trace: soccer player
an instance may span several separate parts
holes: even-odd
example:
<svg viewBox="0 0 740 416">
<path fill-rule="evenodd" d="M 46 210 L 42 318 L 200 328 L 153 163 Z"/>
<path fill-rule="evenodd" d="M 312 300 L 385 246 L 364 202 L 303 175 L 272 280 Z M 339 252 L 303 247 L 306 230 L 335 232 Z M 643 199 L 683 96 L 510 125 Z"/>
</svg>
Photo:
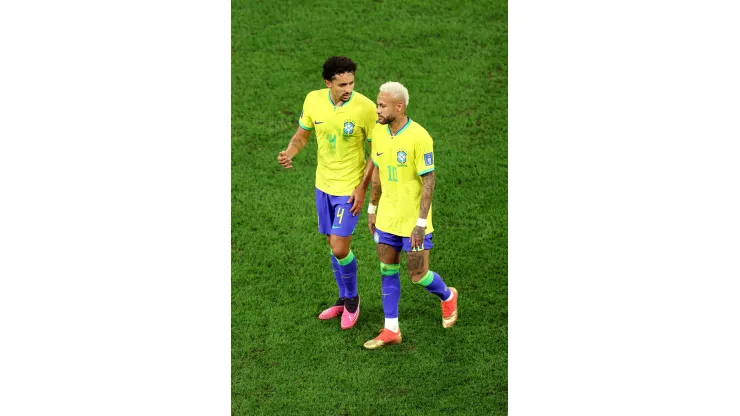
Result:
<svg viewBox="0 0 740 416">
<path fill-rule="evenodd" d="M 323 78 L 327 88 L 313 91 L 307 94 L 299 120 L 299 125 L 287 148 L 279 153 L 277 160 L 284 168 L 292 168 L 292 160 L 306 144 L 311 134 L 315 129 L 318 148 L 315 189 L 315 200 L 318 217 L 318 229 L 320 234 L 325 234 L 332 253 L 331 262 L 339 294 L 337 302 L 319 315 L 319 319 L 326 320 L 341 316 L 341 329 L 348 329 L 356 324 L 360 311 L 360 300 L 357 289 L 357 262 L 350 248 L 351 239 L 364 203 L 366 191 L 370 183 L 373 165 L 371 159 L 365 157 L 365 145 L 371 141 L 371 134 L 376 124 L 377 117 L 373 101 L 354 90 L 356 65 L 349 57 L 332 56 L 323 64 Z"/>
<path fill-rule="evenodd" d="M 406 110 L 409 100 L 408 90 L 399 82 L 388 82 L 381 85 L 377 100 L 378 124 L 373 132 L 372 151 L 373 170 L 371 198 L 368 210 L 368 225 L 376 243 L 382 281 L 382 303 L 385 316 L 385 324 L 379 336 L 365 343 L 364 348 L 371 349 L 400 343 L 402 339 L 398 321 L 398 308 L 400 297 L 400 283 L 399 272 L 401 251 L 406 252 L 406 262 L 413 283 L 420 285 L 440 299 L 442 312 L 442 327 L 449 328 L 456 322 L 458 315 L 457 307 L 458 293 L 454 287 L 448 287 L 439 275 L 429 269 L 429 251 L 432 247 L 432 197 L 435 184 L 433 142 L 431 137 L 423 127 L 406 116 Z"/>
</svg>

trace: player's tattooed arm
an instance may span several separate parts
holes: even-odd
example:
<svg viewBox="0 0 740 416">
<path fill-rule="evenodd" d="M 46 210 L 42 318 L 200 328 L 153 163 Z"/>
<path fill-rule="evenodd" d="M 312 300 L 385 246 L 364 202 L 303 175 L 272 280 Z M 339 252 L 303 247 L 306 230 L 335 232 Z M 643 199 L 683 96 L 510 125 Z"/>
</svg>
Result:
<svg viewBox="0 0 740 416">
<path fill-rule="evenodd" d="M 411 238 L 411 243 L 412 249 L 419 247 L 424 240 L 426 232 L 426 227 L 415 226 L 412 231 Z M 407 257 L 407 261 L 409 261 L 409 257 Z"/>
<path fill-rule="evenodd" d="M 377 206 L 381 195 L 382 191 L 379 174 L 379 168 L 370 162 L 373 166 L 371 176 L 372 180 L 371 195 L 370 204 Z M 368 224 L 369 230 L 373 235 L 376 231 L 375 226 L 377 217 L 376 213 L 371 213 L 368 210 Z"/>
<path fill-rule="evenodd" d="M 432 200 L 435 185 L 435 181 L 434 170 L 421 176 L 422 180 L 422 194 L 421 198 L 419 218 L 426 219 L 428 215 L 430 208 Z"/>
<path fill-rule="evenodd" d="M 432 200 L 434 188 L 434 170 L 421 176 L 422 180 L 422 194 L 420 204 L 419 218 L 426 219 L 428 216 Z M 426 227 L 423 227 L 416 225 L 412 231 L 411 236 L 411 245 L 412 249 L 419 247 L 423 242 L 426 232 Z"/>
<path fill-rule="evenodd" d="M 379 173 L 379 168 L 373 164 L 372 178 L 372 182 L 370 203 L 377 206 L 380 198 L 382 194 L 382 190 Z"/>
</svg>

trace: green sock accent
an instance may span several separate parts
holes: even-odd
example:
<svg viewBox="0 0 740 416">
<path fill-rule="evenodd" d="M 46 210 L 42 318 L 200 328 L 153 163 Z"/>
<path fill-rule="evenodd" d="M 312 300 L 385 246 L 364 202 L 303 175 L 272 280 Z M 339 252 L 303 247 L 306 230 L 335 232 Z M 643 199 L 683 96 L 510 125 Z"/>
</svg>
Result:
<svg viewBox="0 0 740 416">
<path fill-rule="evenodd" d="M 343 259 L 337 259 L 338 263 L 342 266 L 344 266 L 352 262 L 352 259 L 353 261 L 355 257 L 351 249 L 347 257 Z"/>
<path fill-rule="evenodd" d="M 385 276 L 390 276 L 399 273 L 400 265 L 398 264 L 386 264 L 382 262 L 380 262 L 380 270 L 382 275 Z"/>
<path fill-rule="evenodd" d="M 422 286 L 426 287 L 430 285 L 432 283 L 433 279 L 433 273 L 429 270 L 426 275 L 416 283 L 421 285 Z"/>
</svg>

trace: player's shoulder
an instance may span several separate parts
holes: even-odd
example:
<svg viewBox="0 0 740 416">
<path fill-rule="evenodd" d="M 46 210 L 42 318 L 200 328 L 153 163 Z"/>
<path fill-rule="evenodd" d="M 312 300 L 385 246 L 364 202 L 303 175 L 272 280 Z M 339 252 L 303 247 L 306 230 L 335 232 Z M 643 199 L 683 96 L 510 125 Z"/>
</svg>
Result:
<svg viewBox="0 0 740 416">
<path fill-rule="evenodd" d="M 410 132 L 412 133 L 414 137 L 421 138 L 427 138 L 431 139 L 431 136 L 425 128 L 415 120 L 411 119 L 411 123 L 409 127 Z"/>
<path fill-rule="evenodd" d="M 310 92 L 306 95 L 306 101 L 312 101 L 316 102 L 320 101 L 322 97 L 327 97 L 328 95 L 328 88 L 323 88 L 325 89 L 314 90 Z"/>
<path fill-rule="evenodd" d="M 386 130 L 386 125 L 381 124 L 377 122 L 377 119 L 373 129 L 373 136 L 374 138 L 378 138 L 385 135 Z"/>
<path fill-rule="evenodd" d="M 361 106 L 365 107 L 369 107 L 373 109 L 374 110 L 375 109 L 375 105 L 374 101 L 369 98 L 361 93 L 355 90 L 354 93 L 353 99 L 357 101 Z"/>
</svg>

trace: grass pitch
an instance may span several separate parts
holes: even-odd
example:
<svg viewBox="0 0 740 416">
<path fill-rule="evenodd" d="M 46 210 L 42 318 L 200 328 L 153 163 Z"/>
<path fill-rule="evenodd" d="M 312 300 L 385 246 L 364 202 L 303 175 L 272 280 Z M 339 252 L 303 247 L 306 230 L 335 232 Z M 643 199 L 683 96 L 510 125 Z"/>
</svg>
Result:
<svg viewBox="0 0 740 416">
<path fill-rule="evenodd" d="M 232 415 L 362 415 L 379 413 L 405 415 L 503 415 L 507 413 L 507 3 L 503 1 L 424 1 L 312 2 L 232 1 Z M 410 91 L 409 116 L 428 130 L 435 142 L 436 188 L 434 198 L 435 232 L 429 267 L 460 291 L 459 320 L 452 329 L 442 329 L 439 300 L 419 286 L 412 285 L 402 259 L 402 294 L 399 319 L 404 343 L 368 352 L 361 346 L 383 326 L 379 267 L 365 213 L 361 215 L 352 247 L 358 261 L 358 288 L 363 299 L 360 320 L 354 328 L 342 332 L 338 320 L 318 321 L 317 314 L 335 300 L 337 294 L 325 238 L 318 234 L 314 204 L 315 136 L 294 160 L 294 169 L 284 170 L 275 160 L 294 132 L 306 92 L 324 87 L 320 72 L 323 61 L 330 55 L 348 55 L 358 64 L 355 89 L 374 100 L 381 83 L 391 80 L 402 82 Z"/>
</svg>

